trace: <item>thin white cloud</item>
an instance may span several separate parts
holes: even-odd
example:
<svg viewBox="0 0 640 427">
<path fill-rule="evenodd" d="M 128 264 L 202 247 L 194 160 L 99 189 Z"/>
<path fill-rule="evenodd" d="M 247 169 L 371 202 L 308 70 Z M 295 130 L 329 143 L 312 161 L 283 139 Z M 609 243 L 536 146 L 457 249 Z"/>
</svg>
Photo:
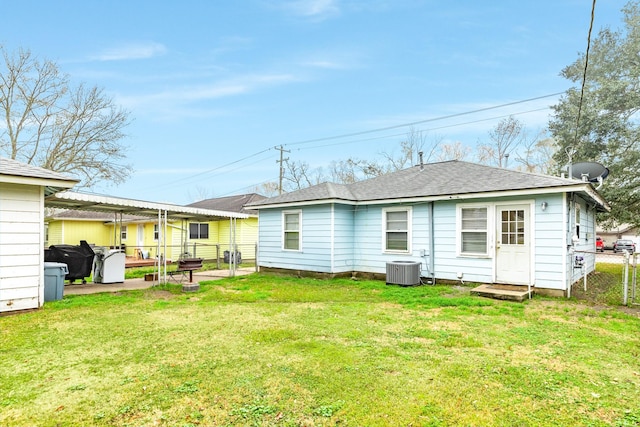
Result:
<svg viewBox="0 0 640 427">
<path fill-rule="evenodd" d="M 136 169 L 134 173 L 136 176 L 145 175 L 150 175 L 154 174 L 159 175 L 191 175 L 206 172 L 210 169 L 204 168 L 158 168 L 156 169 L 150 168 L 148 169 Z"/>
<path fill-rule="evenodd" d="M 338 70 L 352 68 L 347 64 L 336 61 L 326 60 L 317 59 L 319 60 L 312 60 L 301 63 L 304 66 L 315 68 L 327 69 Z"/>
<path fill-rule="evenodd" d="M 363 64 L 363 53 L 357 50 L 342 47 L 340 48 L 330 50 L 326 49 L 321 51 L 308 54 L 297 62 L 303 67 L 330 70 L 347 70 L 361 68 Z"/>
<path fill-rule="evenodd" d="M 247 37 L 233 36 L 227 36 L 229 37 L 224 37 L 219 40 L 216 46 L 212 49 L 212 53 L 216 55 L 230 52 L 234 52 L 238 51 L 245 50 L 251 47 L 253 43 L 253 39 Z"/>
<path fill-rule="evenodd" d="M 158 43 L 132 43 L 108 49 L 107 49 L 96 55 L 91 56 L 89 59 L 101 61 L 116 61 L 138 59 L 146 59 L 157 56 L 164 55 L 167 51 L 166 47 L 162 44 Z"/>
<path fill-rule="evenodd" d="M 285 2 L 282 7 L 288 12 L 294 15 L 306 18 L 323 19 L 340 14 L 340 8 L 338 4 L 338 0 L 297 0 Z"/>
<path fill-rule="evenodd" d="M 263 75 L 250 75 L 237 78 L 232 80 L 207 84 L 177 87 L 171 90 L 138 96 L 117 96 L 115 100 L 126 108 L 143 110 L 146 112 L 173 111 L 175 116 L 180 115 L 177 109 L 189 109 L 189 105 L 197 102 L 218 99 L 250 93 L 269 86 L 286 84 L 297 80 L 292 74 L 267 74 Z"/>
</svg>

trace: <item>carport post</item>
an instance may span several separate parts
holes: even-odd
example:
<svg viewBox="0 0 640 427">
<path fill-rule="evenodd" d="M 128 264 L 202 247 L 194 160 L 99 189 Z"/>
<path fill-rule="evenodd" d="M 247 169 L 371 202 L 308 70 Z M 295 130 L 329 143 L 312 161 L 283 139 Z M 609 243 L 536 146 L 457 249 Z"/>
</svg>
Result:
<svg viewBox="0 0 640 427">
<path fill-rule="evenodd" d="M 230 224 L 229 225 L 229 276 L 234 278 L 235 274 L 236 255 L 235 250 L 235 218 L 230 216 L 229 219 Z"/>
</svg>

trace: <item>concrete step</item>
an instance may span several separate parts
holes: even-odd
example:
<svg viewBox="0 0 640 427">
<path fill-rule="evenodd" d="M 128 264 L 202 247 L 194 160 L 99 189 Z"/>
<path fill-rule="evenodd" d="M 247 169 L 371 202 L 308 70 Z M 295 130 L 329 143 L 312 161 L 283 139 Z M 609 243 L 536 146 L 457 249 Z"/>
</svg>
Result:
<svg viewBox="0 0 640 427">
<path fill-rule="evenodd" d="M 534 294 L 534 289 L 532 286 L 530 289 L 526 286 L 495 284 L 483 284 L 471 290 L 471 294 L 490 298 L 521 302 L 529 298 Z"/>
</svg>

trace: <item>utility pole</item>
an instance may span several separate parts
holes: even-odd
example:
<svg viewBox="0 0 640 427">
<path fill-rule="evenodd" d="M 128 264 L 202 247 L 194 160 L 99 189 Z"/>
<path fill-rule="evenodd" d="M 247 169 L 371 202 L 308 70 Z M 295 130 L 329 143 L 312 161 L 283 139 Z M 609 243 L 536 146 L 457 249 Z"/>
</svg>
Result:
<svg viewBox="0 0 640 427">
<path fill-rule="evenodd" d="M 284 162 L 289 160 L 289 158 L 283 158 L 283 153 L 285 152 L 290 153 L 290 150 L 285 150 L 281 144 L 280 147 L 274 147 L 275 149 L 280 151 L 280 160 L 276 160 L 276 162 L 280 164 L 279 183 L 279 195 L 283 194 L 282 193 L 283 184 L 284 170 L 284 165 L 283 167 Z"/>
</svg>

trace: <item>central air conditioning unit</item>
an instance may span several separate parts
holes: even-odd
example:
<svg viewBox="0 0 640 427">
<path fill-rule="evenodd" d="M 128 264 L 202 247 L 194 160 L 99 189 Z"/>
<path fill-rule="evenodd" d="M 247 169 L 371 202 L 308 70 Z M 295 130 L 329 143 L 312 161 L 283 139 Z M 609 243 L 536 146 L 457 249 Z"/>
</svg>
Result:
<svg viewBox="0 0 640 427">
<path fill-rule="evenodd" d="M 410 286 L 419 285 L 421 282 L 420 278 L 421 264 L 420 262 L 408 261 L 395 261 L 386 263 L 386 284 L 395 284 L 403 286 Z"/>
</svg>

